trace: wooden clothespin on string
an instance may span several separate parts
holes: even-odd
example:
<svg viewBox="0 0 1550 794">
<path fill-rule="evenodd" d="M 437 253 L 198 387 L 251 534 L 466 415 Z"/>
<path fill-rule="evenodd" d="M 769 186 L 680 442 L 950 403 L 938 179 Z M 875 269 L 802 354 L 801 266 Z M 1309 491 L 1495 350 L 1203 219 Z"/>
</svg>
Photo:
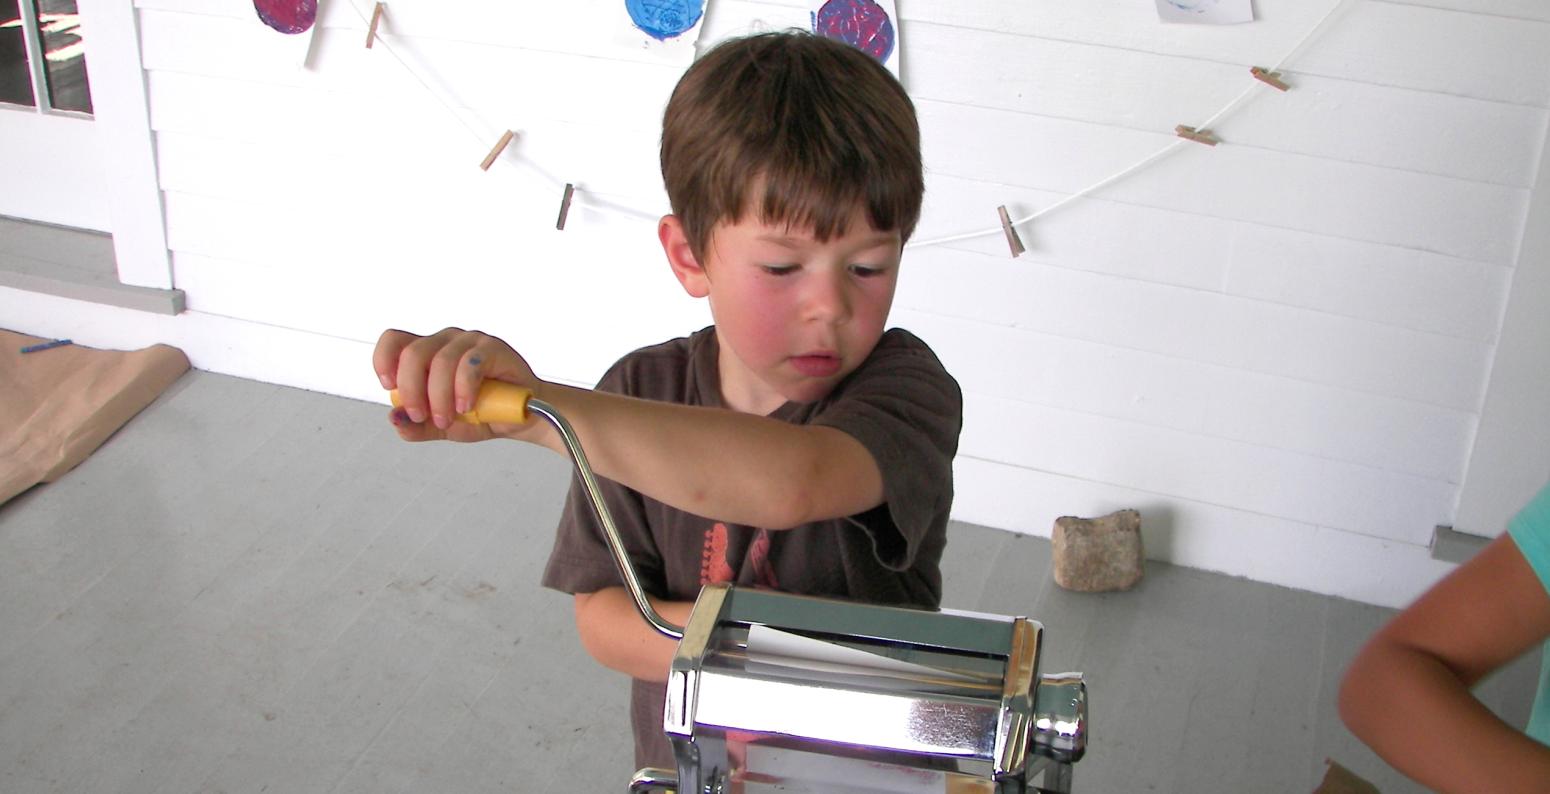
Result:
<svg viewBox="0 0 1550 794">
<path fill-rule="evenodd" d="M 556 225 L 556 230 L 564 231 L 574 192 L 574 185 L 571 183 L 566 183 L 563 194 L 562 200 Z"/>
<path fill-rule="evenodd" d="M 507 147 L 515 135 L 514 131 L 507 129 L 500 137 L 496 143 L 482 161 L 480 165 L 481 170 L 488 171 L 495 161 Z"/>
<path fill-rule="evenodd" d="M 1257 66 L 1255 66 L 1250 69 L 1252 75 L 1258 80 L 1282 92 L 1289 90 L 1290 86 L 1280 79 L 1280 72 L 1272 72 Z"/>
<path fill-rule="evenodd" d="M 365 43 L 365 47 L 369 49 L 373 48 L 376 35 L 382 16 L 385 10 L 385 3 L 381 2 L 375 3 L 368 27 Z"/>
<path fill-rule="evenodd" d="M 1177 125 L 1175 129 L 1177 136 L 1199 143 L 1214 147 L 1220 142 L 1209 129 L 1198 130 L 1193 127 L 1185 125 Z"/>
<path fill-rule="evenodd" d="M 1005 205 L 1000 205 L 998 209 L 999 219 L 1010 249 L 1012 257 L 1016 258 L 1027 250 L 1024 246 L 1011 221 L 1009 214 Z"/>
</svg>

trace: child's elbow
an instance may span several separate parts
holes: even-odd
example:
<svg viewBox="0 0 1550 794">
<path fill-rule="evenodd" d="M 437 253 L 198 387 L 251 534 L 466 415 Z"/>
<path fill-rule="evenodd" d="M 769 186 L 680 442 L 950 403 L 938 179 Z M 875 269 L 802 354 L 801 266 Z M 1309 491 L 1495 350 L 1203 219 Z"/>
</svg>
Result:
<svg viewBox="0 0 1550 794">
<path fill-rule="evenodd" d="M 808 456 L 791 469 L 783 487 L 775 488 L 765 496 L 764 515 L 759 525 L 772 530 L 785 530 L 820 521 L 825 521 L 857 514 L 883 503 L 882 475 L 870 454 L 857 442 L 846 436 L 837 450 L 833 444 L 817 446 Z"/>
<path fill-rule="evenodd" d="M 832 517 L 821 515 L 822 511 L 815 494 L 805 489 L 794 489 L 789 492 L 778 496 L 767 506 L 764 519 L 760 525 L 776 532 L 790 529 Z"/>
<path fill-rule="evenodd" d="M 1361 709 L 1356 692 L 1357 686 L 1349 672 L 1342 679 L 1337 698 L 1337 710 L 1340 718 L 1349 731 L 1356 735 L 1361 736 L 1360 726 L 1362 715 Z"/>
<path fill-rule="evenodd" d="M 1373 721 L 1377 713 L 1375 705 L 1382 695 L 1380 691 L 1382 676 L 1374 667 L 1377 663 L 1373 646 L 1371 642 L 1358 653 L 1342 677 L 1337 697 L 1337 712 L 1348 730 L 1362 740 L 1370 743 Z"/>
</svg>

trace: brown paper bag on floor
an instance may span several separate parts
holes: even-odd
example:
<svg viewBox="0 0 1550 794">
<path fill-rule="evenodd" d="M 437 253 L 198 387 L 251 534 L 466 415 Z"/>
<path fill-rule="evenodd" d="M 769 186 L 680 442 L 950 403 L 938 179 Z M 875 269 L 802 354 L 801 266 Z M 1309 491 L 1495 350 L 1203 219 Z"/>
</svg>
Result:
<svg viewBox="0 0 1550 794">
<path fill-rule="evenodd" d="M 127 421 L 149 404 L 190 367 L 187 357 L 177 349 L 162 344 L 136 351 L 106 351 L 68 345 L 23 355 L 21 348 L 50 340 L 0 330 L 0 504 L 38 483 L 53 481 L 80 463 Z"/>
<path fill-rule="evenodd" d="M 1325 759 L 1328 767 L 1324 778 L 1319 787 L 1315 790 L 1313 794 L 1381 794 L 1376 786 L 1361 778 L 1339 764 L 1330 759 Z"/>
</svg>

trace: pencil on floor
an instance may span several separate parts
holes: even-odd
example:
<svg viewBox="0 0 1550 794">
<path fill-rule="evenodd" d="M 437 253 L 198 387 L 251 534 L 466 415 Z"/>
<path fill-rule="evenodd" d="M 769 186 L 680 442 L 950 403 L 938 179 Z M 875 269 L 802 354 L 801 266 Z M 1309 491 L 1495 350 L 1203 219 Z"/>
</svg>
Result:
<svg viewBox="0 0 1550 794">
<path fill-rule="evenodd" d="M 25 354 L 32 353 L 72 344 L 72 340 L 68 339 L 60 339 L 51 341 L 22 347 L 20 353 Z"/>
</svg>

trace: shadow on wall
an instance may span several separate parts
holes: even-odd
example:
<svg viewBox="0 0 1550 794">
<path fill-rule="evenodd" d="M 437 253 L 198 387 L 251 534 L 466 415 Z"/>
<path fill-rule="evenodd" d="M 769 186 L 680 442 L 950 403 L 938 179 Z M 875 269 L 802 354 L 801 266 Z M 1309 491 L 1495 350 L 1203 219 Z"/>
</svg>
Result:
<svg viewBox="0 0 1550 794">
<path fill-rule="evenodd" d="M 1141 515 L 1141 533 L 1144 552 L 1147 559 L 1170 561 L 1174 559 L 1177 515 L 1172 507 L 1163 503 L 1139 504 L 1134 507 Z"/>
</svg>

